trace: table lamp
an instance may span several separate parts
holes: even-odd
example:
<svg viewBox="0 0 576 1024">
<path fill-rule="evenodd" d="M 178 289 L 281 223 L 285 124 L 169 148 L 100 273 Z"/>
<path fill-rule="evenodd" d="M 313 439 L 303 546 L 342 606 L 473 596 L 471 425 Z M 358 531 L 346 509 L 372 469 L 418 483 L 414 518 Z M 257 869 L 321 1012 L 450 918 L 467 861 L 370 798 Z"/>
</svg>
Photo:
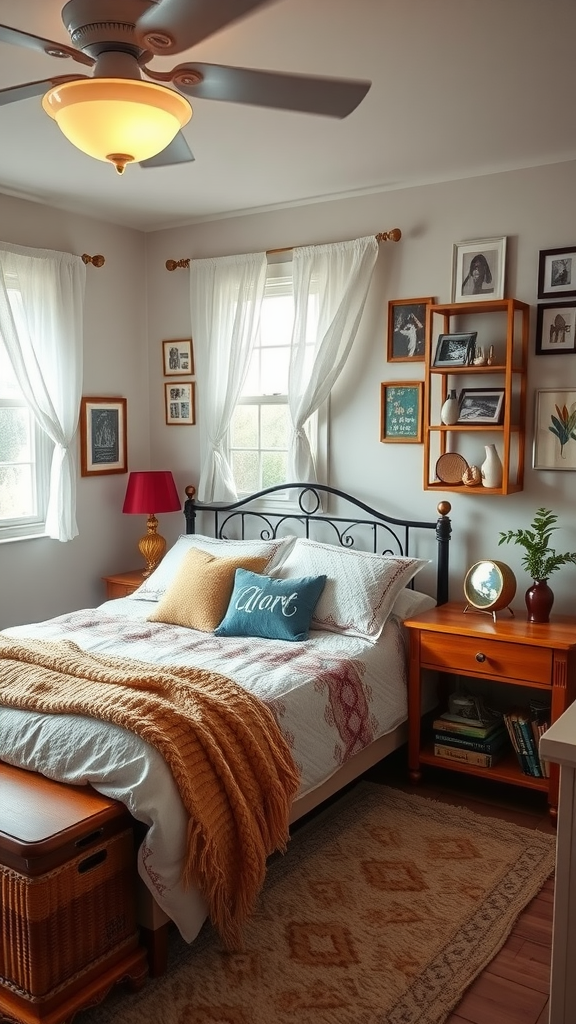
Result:
<svg viewBox="0 0 576 1024">
<path fill-rule="evenodd" d="M 138 547 L 146 563 L 146 568 L 143 574 L 145 579 L 155 570 L 164 555 L 166 548 L 166 540 L 157 532 L 158 522 L 155 513 L 180 511 L 181 506 L 172 473 L 168 471 L 145 471 L 130 473 L 122 512 L 130 514 L 148 514 L 147 534 L 139 539 Z"/>
</svg>

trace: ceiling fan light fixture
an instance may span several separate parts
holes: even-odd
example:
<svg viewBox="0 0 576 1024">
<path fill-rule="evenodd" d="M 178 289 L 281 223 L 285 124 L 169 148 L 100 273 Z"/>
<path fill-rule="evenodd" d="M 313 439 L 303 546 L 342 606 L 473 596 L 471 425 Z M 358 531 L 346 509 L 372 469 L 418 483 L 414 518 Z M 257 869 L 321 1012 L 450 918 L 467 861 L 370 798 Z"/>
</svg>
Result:
<svg viewBox="0 0 576 1024">
<path fill-rule="evenodd" d="M 112 162 L 120 174 L 127 163 L 145 161 L 163 151 L 192 116 L 192 107 L 186 99 L 172 89 L 135 79 L 93 78 L 62 83 L 49 90 L 42 99 L 42 107 L 56 122 L 63 133 L 73 145 L 95 159 Z"/>
</svg>

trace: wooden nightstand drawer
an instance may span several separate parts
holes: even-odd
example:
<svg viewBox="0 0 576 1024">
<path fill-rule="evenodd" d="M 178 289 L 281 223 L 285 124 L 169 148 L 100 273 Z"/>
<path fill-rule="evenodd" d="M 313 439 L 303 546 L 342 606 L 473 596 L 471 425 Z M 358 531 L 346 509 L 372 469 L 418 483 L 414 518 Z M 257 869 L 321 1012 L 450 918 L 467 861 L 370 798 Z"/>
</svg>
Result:
<svg viewBox="0 0 576 1024">
<path fill-rule="evenodd" d="M 142 583 L 144 579 L 143 570 L 135 570 L 103 577 L 106 587 L 106 594 L 108 599 L 114 599 L 126 597 L 134 592 Z"/>
<path fill-rule="evenodd" d="M 552 662 L 553 651 L 547 648 L 535 647 L 523 647 L 517 644 L 477 637 L 456 636 L 452 634 L 422 631 L 420 635 L 420 663 L 424 667 L 450 671 L 454 673 L 485 675 L 489 677 L 503 677 L 508 680 L 527 681 L 533 683 L 551 684 Z"/>
</svg>

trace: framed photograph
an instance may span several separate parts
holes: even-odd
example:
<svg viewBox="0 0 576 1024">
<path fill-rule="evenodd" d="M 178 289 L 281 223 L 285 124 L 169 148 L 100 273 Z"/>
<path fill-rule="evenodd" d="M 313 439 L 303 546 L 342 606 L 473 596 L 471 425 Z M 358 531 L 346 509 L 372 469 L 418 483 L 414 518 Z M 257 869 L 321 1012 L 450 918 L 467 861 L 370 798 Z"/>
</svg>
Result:
<svg viewBox="0 0 576 1024">
<path fill-rule="evenodd" d="M 505 388 L 497 388 L 483 389 L 479 388 L 464 388 L 459 397 L 459 407 L 458 424 L 478 424 L 497 425 L 501 423 L 503 415 Z"/>
<path fill-rule="evenodd" d="M 164 385 L 165 391 L 165 402 L 166 424 L 171 425 L 195 425 L 195 382 L 181 382 L 177 384 L 170 382 Z"/>
<path fill-rule="evenodd" d="M 540 251 L 539 256 L 538 279 L 538 299 L 553 298 L 557 296 L 576 296 L 576 246 L 569 246 L 562 248 L 558 248 Z"/>
<path fill-rule="evenodd" d="M 441 334 L 438 338 L 434 355 L 433 367 L 460 367 L 470 365 L 474 357 L 477 332 L 465 333 Z"/>
<path fill-rule="evenodd" d="M 82 397 L 80 411 L 80 434 L 81 476 L 92 476 L 127 472 L 127 402 L 125 398 L 112 398 Z"/>
<path fill-rule="evenodd" d="M 433 297 L 411 299 L 393 300 L 388 303 L 387 362 L 398 361 L 424 361 L 426 313 L 427 306 L 435 301 Z"/>
<path fill-rule="evenodd" d="M 162 342 L 163 350 L 163 362 L 164 376 L 193 376 L 195 372 L 194 368 L 193 349 L 192 339 L 185 339 L 183 340 L 167 340 Z"/>
<path fill-rule="evenodd" d="M 576 388 L 572 389 L 547 388 L 535 391 L 535 414 L 533 460 L 533 468 L 539 470 L 551 470 L 576 471 Z"/>
<path fill-rule="evenodd" d="M 422 439 L 423 381 L 409 381 L 405 382 L 393 381 L 381 383 L 380 441 L 387 442 L 421 443 Z"/>
<path fill-rule="evenodd" d="M 506 237 L 505 237 L 484 239 L 455 243 L 453 249 L 452 292 L 452 302 L 469 302 L 504 299 L 505 269 Z"/>
<path fill-rule="evenodd" d="M 576 302 L 570 302 L 541 305 L 537 307 L 536 348 L 536 354 L 542 355 L 576 353 Z"/>
</svg>

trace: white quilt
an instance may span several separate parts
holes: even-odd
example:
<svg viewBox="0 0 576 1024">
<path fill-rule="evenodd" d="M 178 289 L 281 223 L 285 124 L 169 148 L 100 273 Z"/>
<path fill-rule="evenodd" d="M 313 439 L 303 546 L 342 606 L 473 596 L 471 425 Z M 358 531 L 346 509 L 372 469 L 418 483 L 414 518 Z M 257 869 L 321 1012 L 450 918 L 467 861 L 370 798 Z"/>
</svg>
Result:
<svg viewBox="0 0 576 1024">
<path fill-rule="evenodd" d="M 220 637 L 168 624 L 145 621 L 152 607 L 149 602 L 121 599 L 38 623 L 5 630 L 7 636 L 72 640 L 82 649 L 102 654 L 139 659 L 162 665 L 191 664 L 225 674 L 265 701 L 273 711 L 301 774 L 300 796 L 312 790 L 332 775 L 350 756 L 407 719 L 404 636 L 398 618 L 390 617 L 377 643 L 315 630 L 304 643 L 234 637 Z M 138 856 L 139 873 L 156 900 L 188 942 L 196 936 L 206 915 L 204 901 L 195 889 L 184 891 L 179 880 L 186 833 L 186 816 L 170 772 L 157 751 L 132 733 L 113 725 L 85 717 L 37 714 L 2 707 L 0 714 L 0 759 L 64 782 L 89 784 L 105 795 L 123 802 L 137 819 L 149 826 Z"/>
</svg>

